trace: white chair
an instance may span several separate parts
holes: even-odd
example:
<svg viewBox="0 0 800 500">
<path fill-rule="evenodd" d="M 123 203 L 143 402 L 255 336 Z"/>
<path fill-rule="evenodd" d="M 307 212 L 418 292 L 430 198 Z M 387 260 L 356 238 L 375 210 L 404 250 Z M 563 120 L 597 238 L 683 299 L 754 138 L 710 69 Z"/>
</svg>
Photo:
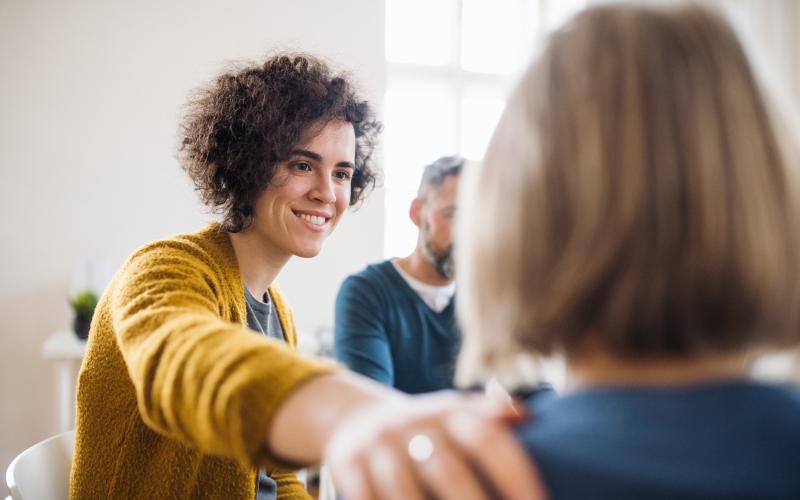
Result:
<svg viewBox="0 0 800 500">
<path fill-rule="evenodd" d="M 75 430 L 53 436 L 38 443 L 25 450 L 12 460 L 6 472 L 6 481 L 13 500 L 54 500 L 67 499 L 68 495 L 69 479 L 75 440 Z"/>
<path fill-rule="evenodd" d="M 319 476 L 319 500 L 337 500 L 337 495 L 332 477 L 328 466 L 324 464 L 320 467 Z"/>
</svg>

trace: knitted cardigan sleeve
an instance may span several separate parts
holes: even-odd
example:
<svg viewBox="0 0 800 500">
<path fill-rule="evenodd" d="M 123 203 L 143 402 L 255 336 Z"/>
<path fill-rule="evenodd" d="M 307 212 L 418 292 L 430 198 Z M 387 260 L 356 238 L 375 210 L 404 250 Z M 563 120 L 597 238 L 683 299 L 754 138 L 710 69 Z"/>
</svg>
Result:
<svg viewBox="0 0 800 500">
<path fill-rule="evenodd" d="M 300 356 L 284 343 L 256 335 L 229 316 L 239 307 L 244 307 L 240 279 L 237 269 L 228 269 L 204 249 L 191 241 L 167 240 L 145 247 L 133 255 L 117 276 L 110 298 L 114 333 L 135 389 L 139 411 L 145 423 L 155 431 L 207 453 L 231 457 L 249 465 L 273 467 L 282 465 L 263 444 L 271 420 L 284 398 L 295 388 L 310 378 L 334 369 L 334 365 Z M 294 343 L 296 333 L 288 311 L 281 300 L 281 319 L 289 340 Z"/>
</svg>

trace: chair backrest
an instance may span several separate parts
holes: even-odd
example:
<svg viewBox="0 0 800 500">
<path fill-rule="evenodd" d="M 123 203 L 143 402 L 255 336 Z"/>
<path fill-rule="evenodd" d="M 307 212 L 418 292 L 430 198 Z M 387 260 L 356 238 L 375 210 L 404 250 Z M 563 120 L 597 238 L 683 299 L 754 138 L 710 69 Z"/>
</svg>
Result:
<svg viewBox="0 0 800 500">
<path fill-rule="evenodd" d="M 32 446 L 21 453 L 11 462 L 6 472 L 6 481 L 13 500 L 48 500 L 67 499 L 68 495 L 69 478 L 75 440 L 75 431 L 73 430 L 46 439 Z"/>
</svg>

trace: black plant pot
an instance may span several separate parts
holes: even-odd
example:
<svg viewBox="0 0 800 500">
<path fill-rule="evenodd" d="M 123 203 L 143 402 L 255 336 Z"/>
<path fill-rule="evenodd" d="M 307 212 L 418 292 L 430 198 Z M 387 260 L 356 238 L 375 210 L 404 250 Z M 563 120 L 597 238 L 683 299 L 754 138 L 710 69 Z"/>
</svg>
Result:
<svg viewBox="0 0 800 500">
<path fill-rule="evenodd" d="M 77 337 L 84 340 L 88 338 L 92 316 L 75 315 L 73 322 L 73 329 Z"/>
</svg>

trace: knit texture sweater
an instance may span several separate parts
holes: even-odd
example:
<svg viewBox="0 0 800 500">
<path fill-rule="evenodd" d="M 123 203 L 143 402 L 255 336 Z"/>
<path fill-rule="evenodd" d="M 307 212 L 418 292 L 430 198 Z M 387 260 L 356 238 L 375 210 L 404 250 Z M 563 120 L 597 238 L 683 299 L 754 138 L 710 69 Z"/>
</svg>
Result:
<svg viewBox="0 0 800 500">
<path fill-rule="evenodd" d="M 455 319 L 455 297 L 442 312 L 434 312 L 397 272 L 391 260 L 369 266 L 360 272 L 350 276 L 343 282 L 336 299 L 334 329 L 334 353 L 337 359 L 356 372 L 407 393 L 415 394 L 453 388 L 453 373 L 461 337 Z"/>
<path fill-rule="evenodd" d="M 608 386 L 581 390 L 559 397 L 540 391 L 528 400 L 530 420 L 518 428 L 517 434 L 532 456 L 551 499 L 634 500 L 695 500 L 800 499 L 800 391 L 797 387 L 732 379 L 666 387 L 648 386 Z"/>
<path fill-rule="evenodd" d="M 296 353 L 296 331 L 291 312 L 276 286 L 269 287 L 287 343 L 267 338 L 246 328 L 246 308 L 243 283 L 229 235 L 215 222 L 199 232 L 152 243 L 135 252 L 113 278 L 96 309 L 78 382 L 76 420 L 76 443 L 71 473 L 70 498 L 177 499 L 181 498 L 254 499 L 258 467 L 265 467 L 277 484 L 279 499 L 309 498 L 291 469 L 270 453 L 264 443 L 272 417 L 289 393 L 310 378 L 335 369 L 330 363 L 308 359 Z"/>
</svg>

